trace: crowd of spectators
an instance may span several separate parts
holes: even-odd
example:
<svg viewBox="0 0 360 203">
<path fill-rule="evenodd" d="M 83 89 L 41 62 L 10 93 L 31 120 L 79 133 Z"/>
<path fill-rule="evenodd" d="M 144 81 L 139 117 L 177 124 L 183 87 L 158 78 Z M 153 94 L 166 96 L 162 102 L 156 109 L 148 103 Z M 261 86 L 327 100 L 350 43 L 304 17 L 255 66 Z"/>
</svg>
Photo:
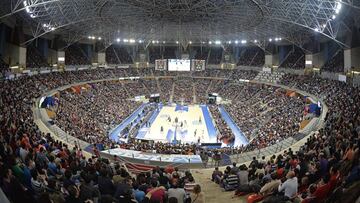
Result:
<svg viewBox="0 0 360 203">
<path fill-rule="evenodd" d="M 299 129 L 299 125 L 302 119 L 302 115 L 305 105 L 304 101 L 299 97 L 291 97 L 287 96 L 285 91 L 280 88 L 266 85 L 242 85 L 234 83 L 228 83 L 220 90 L 222 98 L 232 101 L 224 105 L 225 108 L 235 122 L 250 142 L 246 150 L 260 149 L 269 146 L 289 137 L 297 134 Z M 221 135 L 220 140 L 224 139 L 224 138 L 232 140 L 235 138 L 232 132 L 221 118 L 219 111 L 215 108 L 211 108 L 211 111 Z"/>
<path fill-rule="evenodd" d="M 115 45 L 112 45 L 106 49 L 105 52 L 105 60 L 107 64 L 121 64 L 119 59 L 113 46 Z"/>
<path fill-rule="evenodd" d="M 101 142 L 102 143 L 109 143 L 106 137 L 106 133 L 119 123 L 140 105 L 127 99 L 137 96 L 160 93 L 163 101 L 169 101 L 172 91 L 170 87 L 174 86 L 174 101 L 183 101 L 190 103 L 194 100 L 194 96 L 200 100 L 196 102 L 206 102 L 206 92 L 221 92 L 222 97 L 242 103 L 236 95 L 242 90 L 235 85 L 227 85 L 228 81 L 201 79 L 196 80 L 192 78 L 181 77 L 176 79 L 142 80 L 123 82 L 105 82 L 90 84 L 86 87 L 82 87 L 80 92 L 66 90 L 60 92 L 60 98 L 55 121 L 61 128 L 70 134 L 91 143 Z M 49 74 L 45 78 L 40 75 L 33 76 L 35 80 L 34 84 L 44 89 L 44 91 L 58 87 L 58 81 L 67 81 L 63 84 L 68 84 L 86 80 L 92 80 L 102 78 L 114 78 L 124 76 L 135 76 L 144 70 L 140 69 L 131 69 L 125 71 L 124 69 L 85 70 L 74 72 L 67 72 L 61 73 L 57 72 Z M 241 78 L 254 77 L 255 73 L 251 71 L 245 71 L 231 70 L 226 72 L 230 74 L 229 78 Z M 237 107 L 234 102 L 234 106 L 227 110 L 232 114 L 231 109 L 247 109 L 248 111 L 243 111 L 243 115 L 248 114 L 250 108 L 245 105 Z M 225 75 L 218 70 L 210 70 L 211 73 L 215 73 L 217 77 L 221 77 Z M 243 98 L 250 94 L 243 90 Z M 253 118 L 254 122 L 259 123 L 259 119 Z M 233 137 L 224 136 L 228 139 L 233 140 Z M 253 90 L 248 92 L 257 92 L 255 87 Z M 124 104 L 123 106 L 115 105 L 119 103 Z M 210 75 L 206 70 L 204 75 Z M 243 124 L 239 120 L 238 124 Z M 226 134 L 230 134 L 229 129 Z M 224 137 L 218 137 L 222 140 Z M 251 89 L 251 87 L 246 88 Z"/>
<path fill-rule="evenodd" d="M 162 55 L 164 56 L 161 58 L 168 59 L 176 59 L 177 57 L 176 58 L 176 54 L 178 51 L 179 47 L 177 46 L 167 46 L 163 47 L 163 49 L 164 50 Z"/>
<path fill-rule="evenodd" d="M 133 64 L 133 60 L 128 51 L 126 47 L 121 46 L 117 45 L 112 45 L 106 49 L 105 54 L 106 58 L 105 59 L 108 64 Z"/>
<path fill-rule="evenodd" d="M 339 81 L 332 81 L 314 76 L 297 76 L 288 74 L 283 77 L 281 83 L 310 93 L 316 95 L 324 100 L 329 109 L 324 128 L 320 130 L 312 136 L 308 138 L 306 143 L 296 152 L 289 150 L 284 151 L 284 153 L 277 156 L 273 156 L 268 160 L 264 158 L 260 160 L 254 159 L 249 166 L 244 165 L 229 167 L 223 172 L 215 169 L 212 179 L 226 189 L 231 190 L 236 190 L 236 194 L 246 194 L 250 193 L 255 194 L 248 197 L 251 199 L 263 200 L 263 202 L 284 202 L 288 200 L 307 202 L 354 202 L 358 199 L 360 181 L 360 177 L 358 172 L 360 167 L 359 162 L 359 132 L 360 116 L 356 105 L 360 100 L 359 88 L 351 86 Z"/>
<path fill-rule="evenodd" d="M 344 71 L 344 52 L 343 50 L 339 50 L 331 59 L 327 61 L 321 69 L 321 70 L 330 72 L 343 73 Z"/>
<path fill-rule="evenodd" d="M 193 103 L 194 91 L 192 78 L 180 78 L 175 80 L 174 86 L 173 101 L 177 103 L 185 102 L 186 103 Z"/>
<path fill-rule="evenodd" d="M 300 69 L 304 69 L 305 67 L 305 53 L 299 48 L 296 47 L 290 51 L 285 60 L 281 63 L 280 68 Z"/>
<path fill-rule="evenodd" d="M 265 62 L 265 51 L 259 48 L 258 47 L 258 51 L 257 53 L 252 60 L 251 64 L 249 65 L 252 66 L 256 67 L 260 67 L 264 66 Z"/>
<path fill-rule="evenodd" d="M 140 104 L 130 100 L 124 88 L 122 83 L 116 82 L 106 82 L 102 83 L 94 83 L 81 90 L 81 92 L 74 92 L 70 90 L 67 90 L 60 92 L 59 108 L 57 109 L 55 122 L 59 127 L 73 136 L 77 137 L 90 143 L 104 143 L 108 142 L 107 133 L 131 114 L 134 110 L 140 106 Z"/>
<path fill-rule="evenodd" d="M 144 202 L 166 202 L 174 196 L 178 197 L 177 189 L 185 188 L 188 195 L 184 192 L 183 198 L 189 196 L 195 198 L 200 195 L 204 198 L 200 188 L 195 185 L 193 177 L 188 172 L 184 174 L 176 170 L 157 169 L 148 174 L 140 174 L 135 178 L 130 176 L 125 169 L 118 163 L 110 163 L 97 157 L 85 158 L 83 151 L 75 144 L 72 149 L 66 144 L 55 140 L 48 134 L 41 133 L 34 122 L 31 109 L 34 104 L 34 98 L 39 97 L 42 92 L 71 83 L 111 76 L 121 74 L 115 70 L 108 74 L 103 70 L 100 74 L 88 75 L 88 71 L 83 71 L 63 73 L 54 73 L 32 76 L 33 77 L 24 76 L 15 80 L 1 80 L 0 99 L 0 134 L 0 172 L 1 176 L 0 185 L 2 191 L 11 202 L 38 202 L 42 203 L 59 202 L 135 202 L 136 197 L 144 198 Z M 115 83 L 109 82 L 105 84 L 94 84 L 92 89 L 83 90 L 75 103 L 72 97 L 73 93 L 64 91 L 62 100 L 69 99 L 65 108 L 71 108 L 74 114 L 83 107 L 75 107 L 70 105 L 81 103 L 94 110 L 95 107 L 90 107 L 88 102 L 92 100 L 96 102 L 99 110 L 93 111 L 104 113 L 104 117 L 112 116 L 108 113 L 116 110 L 107 111 L 103 108 L 115 108 L 104 106 L 97 97 L 100 93 L 108 96 L 112 99 L 123 98 L 124 92 L 112 89 L 120 87 Z M 87 116 L 85 112 L 84 119 L 88 122 L 96 116 Z M 6 198 L 2 195 L 1 199 L 7 202 Z M 82 133 L 77 132 L 75 135 L 79 137 Z M 156 146 L 159 150 L 167 148 Z M 182 152 L 185 147 L 179 146 Z M 162 189 L 161 196 L 157 193 Z M 63 115 L 69 118 L 73 115 Z M 189 153 L 194 149 L 189 147 Z M 137 202 L 143 202 L 140 198 Z M 60 109 L 62 101 L 60 101 Z"/>
<path fill-rule="evenodd" d="M 78 44 L 74 44 L 72 45 L 71 45 L 65 49 L 65 64 L 68 65 L 90 65 L 91 63 L 90 59 L 89 58 Z"/>
<path fill-rule="evenodd" d="M 164 202 L 166 186 L 176 188 L 185 187 L 186 183 L 194 188 L 190 196 L 194 199 L 203 196 L 199 187 L 195 185 L 190 173 L 182 175 L 184 184 L 173 185 L 174 176 L 164 170 L 156 169 L 152 173 L 139 175 L 136 179 L 130 177 L 119 164 L 113 164 L 95 157 L 86 160 L 81 149 L 76 146 L 70 148 L 65 144 L 55 140 L 48 134 L 41 133 L 34 122 L 31 108 L 33 107 L 35 98 L 45 91 L 76 82 L 105 78 L 124 77 L 126 70 L 121 69 L 107 70 L 88 70 L 62 73 L 58 72 L 33 76 L 24 76 L 15 80 L 0 80 L 0 134 L 1 189 L 12 202 L 84 202 L 88 200 L 104 202 L 133 202 L 136 198 L 136 190 L 142 190 L 131 182 L 147 187 L 140 196 L 145 196 L 145 201 L 153 198 L 154 202 Z M 297 153 L 287 149 L 283 154 L 266 161 L 256 159 L 248 166 L 227 170 L 224 175 L 214 176 L 214 180 L 225 185 L 226 174 L 236 174 L 239 178 L 237 192 L 255 192 L 266 197 L 264 202 L 273 201 L 277 202 L 301 197 L 305 202 L 322 202 L 323 199 L 330 198 L 336 199 L 341 198 L 343 202 L 354 202 L 359 192 L 359 148 L 360 118 L 357 105 L 360 101 L 360 89 L 339 81 L 332 81 L 312 76 L 297 76 L 285 75 L 280 83 L 317 95 L 324 100 L 329 109 L 324 128 L 307 140 Z M 60 108 L 63 99 L 67 99 L 69 110 L 74 111 L 81 109 L 84 113 L 79 115 L 87 119 L 110 117 L 114 107 L 108 107 L 96 95 L 107 95 L 116 102 L 123 103 L 125 91 L 120 91 L 117 82 L 96 83 L 95 88 L 85 90 L 74 99 L 71 92 L 61 92 L 66 95 L 60 99 Z M 242 88 L 240 93 L 236 88 L 221 87 L 230 93 L 223 93 L 234 99 L 253 97 L 264 98 L 260 103 L 267 102 L 267 106 L 273 109 L 279 104 L 287 105 L 288 99 L 293 103 L 288 107 L 295 110 L 303 104 L 296 98 L 285 98 L 282 93 L 273 89 L 264 87 L 255 93 L 252 86 Z M 195 145 L 147 144 L 129 143 L 122 146 L 129 149 L 154 150 L 160 153 L 177 153 L 196 154 L 198 149 Z M 274 124 L 285 122 L 295 126 L 297 121 L 284 115 L 284 119 L 270 121 Z M 91 116 L 82 110 L 86 107 L 92 109 L 102 116 Z M 89 102 L 93 99 L 98 106 L 98 111 Z M 278 93 L 273 99 L 267 91 Z M 280 114 L 297 115 L 288 110 Z M 75 136 L 87 136 L 80 131 Z M 82 106 L 70 108 L 73 104 Z M 96 125 L 88 128 L 96 130 Z M 288 125 L 278 129 L 288 129 Z M 170 188 L 167 193 L 170 201 Z M 227 82 L 220 82 L 217 84 L 227 84 Z M 238 94 L 230 94 L 231 90 Z M 150 177 L 156 176 L 155 181 Z M 340 190 L 333 189 L 340 186 Z M 70 114 L 65 116 L 72 118 Z"/>
<path fill-rule="evenodd" d="M 160 50 L 160 46 L 151 46 L 148 48 L 149 56 L 149 63 L 150 63 L 154 64 L 155 62 L 155 60 L 160 59 L 162 59 L 162 56 Z"/>
<path fill-rule="evenodd" d="M 208 93 L 208 89 L 211 85 L 212 84 L 212 80 L 210 79 L 200 79 L 200 80 L 193 78 L 192 84 L 193 82 L 196 93 L 194 94 L 196 98 L 196 103 L 205 104 L 207 103 Z"/>
<path fill-rule="evenodd" d="M 233 166 L 228 166 L 223 172 L 216 167 L 213 173 L 211 179 L 227 191 L 235 191 L 235 196 L 239 196 L 248 195 L 248 201 L 255 202 L 286 202 L 290 201 L 307 203 L 312 202 L 355 202 L 359 197 L 359 193 L 360 177 L 358 172 L 359 168 L 359 139 L 358 132 L 354 131 L 346 135 L 338 132 L 331 135 L 326 131 L 331 130 L 327 127 L 314 135 L 308 138 L 306 143 L 296 152 L 292 151 L 291 148 L 276 156 L 274 155 L 267 159 L 264 157 L 258 160 L 255 156 L 249 165 L 233 163 Z"/>
<path fill-rule="evenodd" d="M 193 47 L 193 52 L 195 53 L 194 56 L 195 54 L 194 58 L 200 60 L 206 60 L 206 62 L 209 56 L 209 50 L 210 50 L 209 48 L 204 46 L 205 47 Z"/>
<path fill-rule="evenodd" d="M 173 79 L 160 79 L 158 80 L 160 88 L 160 94 L 161 92 L 160 97 L 161 101 L 165 102 L 170 101 L 170 95 L 172 91 L 173 81 Z"/>
<path fill-rule="evenodd" d="M 221 116 L 217 105 L 209 105 L 209 109 L 211 113 L 213 119 L 216 125 L 218 132 L 217 140 L 220 141 L 227 143 L 231 143 L 234 141 L 235 137 L 235 136 L 232 131 L 229 127 L 225 121 Z"/>
<path fill-rule="evenodd" d="M 243 52 L 240 57 L 238 62 L 237 63 L 238 66 L 260 66 L 264 65 L 265 61 L 265 54 L 263 50 L 261 48 L 257 47 L 247 47 Z"/>
<path fill-rule="evenodd" d="M 44 68 L 49 67 L 49 65 L 46 59 L 35 46 L 31 45 L 29 45 L 28 47 L 27 45 L 26 60 L 26 67 L 31 69 L 34 68 Z"/>
<path fill-rule="evenodd" d="M 209 51 L 210 52 L 208 60 L 209 65 L 210 64 L 220 64 L 222 60 L 224 51 L 222 47 L 211 47 Z"/>
<path fill-rule="evenodd" d="M 1 55 L 0 56 L 0 77 L 5 75 L 5 74 L 8 70 L 9 69 L 9 65 L 4 61 Z"/>
<path fill-rule="evenodd" d="M 197 71 L 192 73 L 192 76 L 195 77 L 216 77 L 228 79 L 237 80 L 241 79 L 248 80 L 252 80 L 255 78 L 258 73 L 259 72 L 249 70 L 233 69 L 207 69 L 204 71 Z"/>
</svg>

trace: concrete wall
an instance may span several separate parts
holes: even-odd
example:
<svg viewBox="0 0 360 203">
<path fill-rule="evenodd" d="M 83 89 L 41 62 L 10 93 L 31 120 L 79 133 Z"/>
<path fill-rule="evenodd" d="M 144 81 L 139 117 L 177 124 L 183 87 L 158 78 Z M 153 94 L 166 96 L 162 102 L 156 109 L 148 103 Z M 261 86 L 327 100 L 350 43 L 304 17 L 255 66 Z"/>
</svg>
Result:
<svg viewBox="0 0 360 203">
<path fill-rule="evenodd" d="M 65 51 L 57 51 L 57 57 L 56 62 L 60 65 L 65 65 L 66 58 L 65 55 Z M 58 58 L 61 57 L 65 58 L 65 61 L 61 62 L 58 61 Z"/>
<path fill-rule="evenodd" d="M 322 52 L 320 52 L 312 55 L 313 61 L 313 67 L 317 67 L 318 68 L 322 67 L 325 63 L 324 53 Z"/>
<path fill-rule="evenodd" d="M 104 65 L 106 63 L 105 58 L 106 58 L 105 53 L 106 52 L 99 52 L 101 53 L 96 53 L 95 56 L 95 60 L 93 60 L 93 62 L 98 63 L 100 65 Z"/>
<path fill-rule="evenodd" d="M 265 55 L 265 66 L 269 66 L 272 67 L 273 61 L 273 56 L 271 55 Z"/>
<path fill-rule="evenodd" d="M 275 55 L 265 55 L 265 66 L 271 66 L 269 67 L 275 66 L 279 66 L 279 55 L 277 54 Z"/>
<path fill-rule="evenodd" d="M 26 48 L 17 46 L 9 43 L 7 43 L 6 50 L 7 50 L 5 53 L 4 58 L 6 62 L 9 62 L 10 66 L 19 65 L 19 67 L 25 68 L 26 66 Z"/>
<path fill-rule="evenodd" d="M 279 66 L 280 63 L 279 56 L 278 54 L 274 55 L 273 56 L 273 65 L 275 66 Z"/>
<path fill-rule="evenodd" d="M 352 51 L 352 59 L 351 57 L 352 62 L 352 66 L 354 66 L 356 68 L 360 68 L 360 47 L 356 47 L 358 48 L 353 48 Z"/>
<path fill-rule="evenodd" d="M 358 47 L 356 48 L 348 49 L 344 50 L 344 70 L 346 71 L 351 69 L 351 67 L 360 68 L 360 47 Z"/>
<path fill-rule="evenodd" d="M 58 62 L 57 51 L 52 49 L 48 49 L 48 54 L 47 61 L 50 65 L 54 64 Z"/>
<path fill-rule="evenodd" d="M 344 70 L 345 72 L 351 69 L 352 65 L 352 51 L 351 49 L 348 49 L 344 50 Z"/>
<path fill-rule="evenodd" d="M 305 61 L 310 60 L 308 61 L 312 61 L 312 64 L 310 65 L 306 65 L 305 63 L 305 67 L 308 68 L 316 67 L 319 68 L 323 66 L 324 64 L 323 55 L 324 54 L 320 52 L 320 53 L 305 55 Z"/>
</svg>

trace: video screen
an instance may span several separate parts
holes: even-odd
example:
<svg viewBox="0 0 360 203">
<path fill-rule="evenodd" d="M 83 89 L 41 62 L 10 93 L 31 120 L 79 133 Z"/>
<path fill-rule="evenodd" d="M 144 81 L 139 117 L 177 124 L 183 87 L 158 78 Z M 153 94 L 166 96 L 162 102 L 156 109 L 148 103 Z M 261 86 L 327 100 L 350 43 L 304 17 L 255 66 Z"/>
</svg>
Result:
<svg viewBox="0 0 360 203">
<path fill-rule="evenodd" d="M 165 59 L 157 59 L 159 60 L 155 60 L 155 70 L 165 71 L 167 68 L 167 60 Z"/>
<path fill-rule="evenodd" d="M 168 62 L 168 70 L 171 71 L 190 71 L 191 69 L 191 65 L 190 60 L 176 59 L 169 59 Z"/>
</svg>

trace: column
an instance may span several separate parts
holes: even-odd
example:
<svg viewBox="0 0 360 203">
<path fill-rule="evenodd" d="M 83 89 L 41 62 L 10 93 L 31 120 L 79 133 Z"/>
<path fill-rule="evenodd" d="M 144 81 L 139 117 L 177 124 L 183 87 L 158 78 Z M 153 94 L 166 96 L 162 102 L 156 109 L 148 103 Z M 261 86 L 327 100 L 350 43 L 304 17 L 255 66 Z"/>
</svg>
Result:
<svg viewBox="0 0 360 203">
<path fill-rule="evenodd" d="M 16 46 L 18 45 L 9 44 L 8 51 L 9 51 L 10 65 L 11 66 L 17 66 L 24 69 L 26 68 L 26 53 L 27 49 L 24 47 Z"/>
<path fill-rule="evenodd" d="M 358 48 L 355 48 L 344 50 L 344 70 L 345 72 L 349 71 L 352 67 L 359 68 L 360 66 L 360 47 L 356 47 Z"/>
<path fill-rule="evenodd" d="M 321 68 L 324 64 L 324 56 L 323 52 L 318 52 L 320 53 L 306 54 L 305 57 L 305 67 L 308 68 Z"/>
<path fill-rule="evenodd" d="M 104 65 L 106 64 L 105 57 L 106 59 L 105 52 L 98 52 L 97 54 L 96 52 L 95 58 L 95 62 L 99 64 L 97 65 Z"/>
<path fill-rule="evenodd" d="M 272 67 L 273 65 L 273 55 L 265 55 L 265 66 L 268 67 Z"/>
</svg>

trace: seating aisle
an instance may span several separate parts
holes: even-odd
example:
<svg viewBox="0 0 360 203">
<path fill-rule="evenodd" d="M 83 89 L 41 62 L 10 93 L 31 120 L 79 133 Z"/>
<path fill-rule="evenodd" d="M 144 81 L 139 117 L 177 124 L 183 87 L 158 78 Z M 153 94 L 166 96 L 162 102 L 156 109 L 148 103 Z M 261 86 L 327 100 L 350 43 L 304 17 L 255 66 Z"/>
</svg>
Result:
<svg viewBox="0 0 360 203">
<path fill-rule="evenodd" d="M 199 184 L 202 186 L 202 191 L 204 192 L 205 196 L 205 202 L 208 203 L 218 203 L 222 202 L 231 203 L 247 203 L 247 199 L 246 201 L 247 196 L 242 197 L 238 197 L 232 198 L 234 194 L 234 192 L 233 191 L 229 192 L 222 191 L 224 190 L 218 186 L 220 185 L 213 183 L 210 178 L 213 170 L 215 170 L 213 168 L 209 169 L 197 170 L 191 170 L 192 173 L 194 178 L 197 182 Z M 223 170 L 223 168 L 220 169 Z"/>
</svg>

